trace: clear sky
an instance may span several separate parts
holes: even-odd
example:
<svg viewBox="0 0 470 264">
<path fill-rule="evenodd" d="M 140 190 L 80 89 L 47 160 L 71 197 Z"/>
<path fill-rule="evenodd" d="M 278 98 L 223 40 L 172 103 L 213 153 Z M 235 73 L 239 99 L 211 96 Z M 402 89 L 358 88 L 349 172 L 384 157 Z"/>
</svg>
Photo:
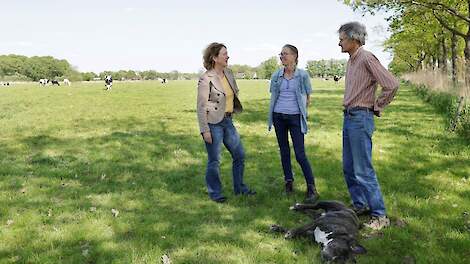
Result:
<svg viewBox="0 0 470 264">
<path fill-rule="evenodd" d="M 341 54 L 338 44 L 337 28 L 343 23 L 357 21 L 364 23 L 368 29 L 369 37 L 365 47 L 376 55 L 383 64 L 387 65 L 391 59 L 389 53 L 384 53 L 381 45 L 388 35 L 386 31 L 387 25 L 383 14 L 363 17 L 343 4 L 335 0 L 249 0 L 227 1 L 203 0 L 194 1 L 172 0 L 163 1 L 159 0 L 112 0 L 82 0 L 78 1 L 62 0 L 1 0 L 0 31 L 0 54 L 19 54 L 29 56 L 41 56 L 48 55 L 67 60 L 80 71 L 91 71 L 118 70 L 123 69 L 192 72 L 198 72 L 202 67 L 202 51 L 209 42 L 224 42 L 228 48 L 231 64 L 246 64 L 255 66 L 272 56 L 277 56 L 284 44 L 289 43 L 295 45 L 299 50 L 299 66 L 304 68 L 306 60 L 337 58 L 348 58 L 348 54 Z"/>
</svg>

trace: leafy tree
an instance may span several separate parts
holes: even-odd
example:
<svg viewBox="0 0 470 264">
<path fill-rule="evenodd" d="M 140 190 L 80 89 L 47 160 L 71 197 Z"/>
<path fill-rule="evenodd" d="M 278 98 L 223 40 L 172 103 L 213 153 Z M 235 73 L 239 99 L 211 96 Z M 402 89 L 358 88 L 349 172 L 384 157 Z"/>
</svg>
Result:
<svg viewBox="0 0 470 264">
<path fill-rule="evenodd" d="M 177 80 L 179 78 L 180 74 L 178 71 L 174 70 L 175 71 L 171 71 L 168 76 L 168 77 L 165 78 L 172 80 Z"/>
<path fill-rule="evenodd" d="M 111 75 L 115 80 L 115 75 L 118 74 L 111 71 L 104 71 L 99 74 L 100 79 L 104 79 L 107 75 Z"/>
<path fill-rule="evenodd" d="M 255 72 L 256 72 L 256 68 L 254 68 L 248 65 L 244 65 L 234 64 L 235 65 L 231 65 L 230 67 L 236 78 L 251 79 L 252 79 Z"/>
<path fill-rule="evenodd" d="M 16 55 L 3 55 L 1 56 L 0 57 L 0 76 L 5 76 L 19 74 L 23 74 L 24 72 L 24 67 L 28 58 L 26 56 Z"/>
<path fill-rule="evenodd" d="M 257 71 L 257 75 L 259 78 L 266 79 L 270 79 L 272 74 L 274 73 L 279 66 L 277 57 L 274 56 L 264 61 L 258 66 Z"/>
<path fill-rule="evenodd" d="M 144 80 L 156 80 L 157 78 L 157 72 L 153 70 L 146 70 L 148 71 L 144 71 L 140 72 L 141 78 Z"/>
<path fill-rule="evenodd" d="M 345 73 L 345 69 L 347 61 L 345 60 L 339 60 L 332 59 L 328 60 L 315 60 L 307 61 L 307 64 L 306 69 L 310 76 L 313 77 L 319 77 L 323 78 L 325 77 L 337 75 L 338 76 L 343 76 Z"/>
<path fill-rule="evenodd" d="M 344 0 L 343 2 L 353 7 L 353 9 L 358 9 L 364 12 L 374 13 L 379 10 L 389 10 L 394 12 L 393 16 L 389 19 L 401 19 L 406 12 L 427 12 L 433 20 L 438 22 L 441 28 L 437 32 L 449 31 L 452 35 L 451 41 L 453 46 L 452 50 L 456 52 L 452 55 L 454 60 L 457 50 L 456 37 L 460 37 L 465 43 L 463 52 L 465 59 L 465 76 L 467 87 L 470 86 L 470 0 L 442 0 L 438 1 L 434 0 L 394 0 L 390 1 L 384 0 Z M 436 48 L 434 55 L 440 51 Z M 430 21 L 421 21 L 425 24 Z"/>
<path fill-rule="evenodd" d="M 82 73 L 81 74 L 81 79 L 84 81 L 89 81 L 94 80 L 92 79 L 98 77 L 98 75 L 93 72 L 84 72 Z"/>
</svg>

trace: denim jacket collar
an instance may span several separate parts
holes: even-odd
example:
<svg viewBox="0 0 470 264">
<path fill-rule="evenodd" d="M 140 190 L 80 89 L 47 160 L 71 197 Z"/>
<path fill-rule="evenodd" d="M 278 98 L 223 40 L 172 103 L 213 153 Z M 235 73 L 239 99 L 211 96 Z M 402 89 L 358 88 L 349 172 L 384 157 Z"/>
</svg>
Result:
<svg viewBox="0 0 470 264">
<path fill-rule="evenodd" d="M 278 79 L 282 77 L 283 77 L 284 73 L 285 67 L 281 67 L 278 72 L 278 76 L 277 77 Z M 295 78 L 300 77 L 300 73 L 301 74 L 298 68 L 296 67 L 294 72 L 294 76 L 293 77 Z"/>
</svg>

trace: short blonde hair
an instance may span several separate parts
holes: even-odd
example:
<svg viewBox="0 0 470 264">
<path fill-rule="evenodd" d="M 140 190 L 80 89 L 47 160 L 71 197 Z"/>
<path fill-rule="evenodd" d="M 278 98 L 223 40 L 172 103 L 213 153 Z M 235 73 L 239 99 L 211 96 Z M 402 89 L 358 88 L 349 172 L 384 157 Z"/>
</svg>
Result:
<svg viewBox="0 0 470 264">
<path fill-rule="evenodd" d="M 221 43 L 213 42 L 207 46 L 203 53 L 203 64 L 206 69 L 207 70 L 211 70 L 214 66 L 214 61 L 213 59 L 218 56 L 221 49 L 226 47 L 225 45 Z"/>
</svg>

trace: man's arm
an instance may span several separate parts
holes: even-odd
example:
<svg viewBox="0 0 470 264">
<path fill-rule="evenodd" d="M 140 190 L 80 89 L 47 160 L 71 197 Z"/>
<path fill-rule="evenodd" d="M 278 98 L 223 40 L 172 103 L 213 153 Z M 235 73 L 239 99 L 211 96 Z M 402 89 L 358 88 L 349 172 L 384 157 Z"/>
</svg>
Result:
<svg viewBox="0 0 470 264">
<path fill-rule="evenodd" d="M 380 116 L 380 114 L 383 110 L 393 99 L 399 87 L 399 83 L 397 79 L 383 66 L 375 56 L 371 54 L 367 59 L 367 66 L 369 70 L 378 83 L 382 88 L 382 92 L 375 101 L 374 106 L 374 111 L 377 116 Z"/>
</svg>

